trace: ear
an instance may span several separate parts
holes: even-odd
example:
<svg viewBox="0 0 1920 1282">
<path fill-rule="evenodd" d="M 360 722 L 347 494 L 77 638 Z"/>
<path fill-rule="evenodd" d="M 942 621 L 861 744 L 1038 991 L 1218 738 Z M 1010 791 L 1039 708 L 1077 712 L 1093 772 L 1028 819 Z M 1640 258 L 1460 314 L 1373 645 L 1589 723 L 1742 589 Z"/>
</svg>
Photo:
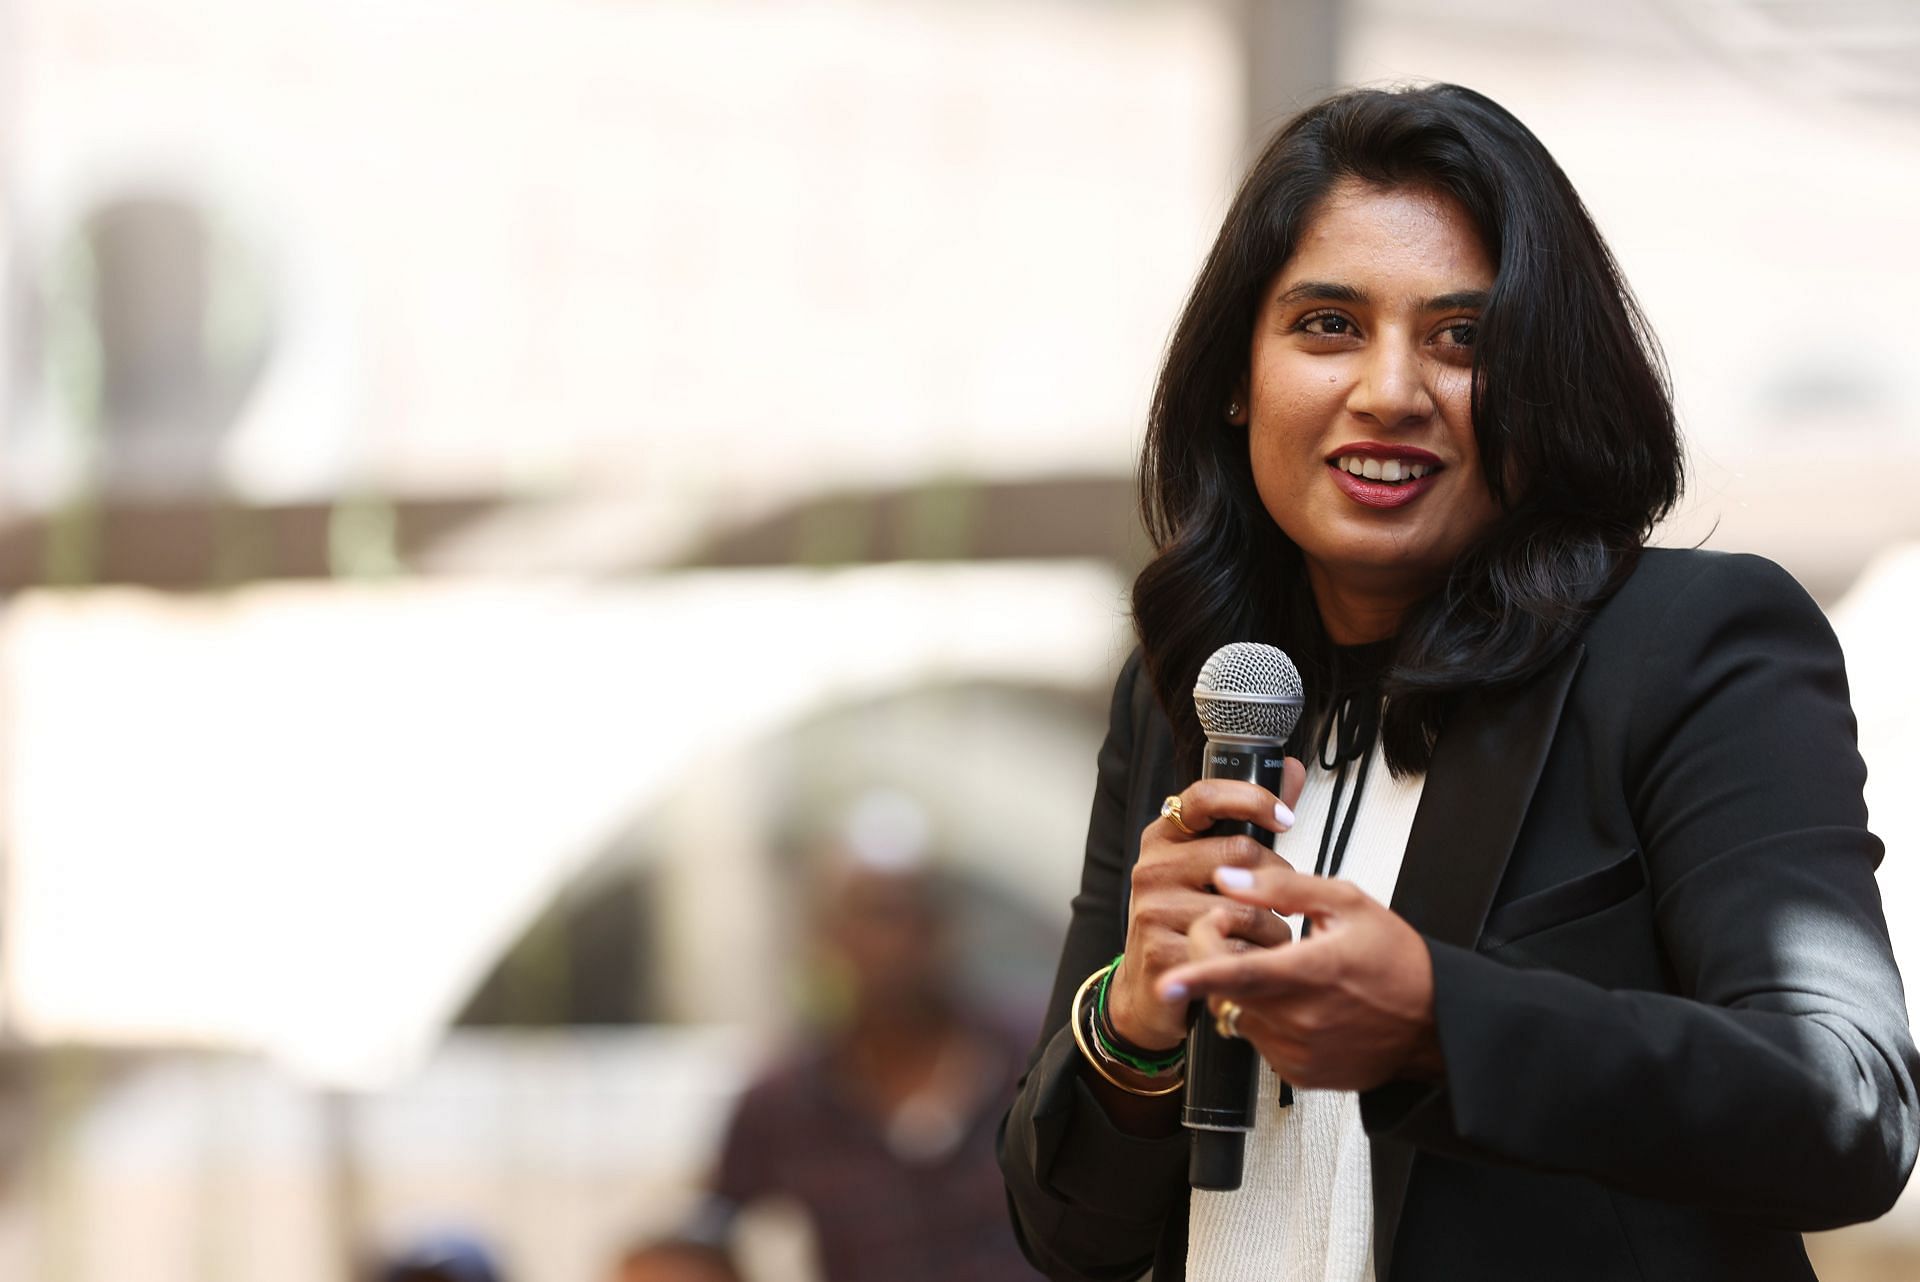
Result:
<svg viewBox="0 0 1920 1282">
<path fill-rule="evenodd" d="M 1223 410 L 1226 421 L 1234 426 L 1243 427 L 1248 425 L 1250 418 L 1250 399 L 1248 391 L 1249 378 L 1244 372 L 1236 383 L 1227 405 Z"/>
</svg>

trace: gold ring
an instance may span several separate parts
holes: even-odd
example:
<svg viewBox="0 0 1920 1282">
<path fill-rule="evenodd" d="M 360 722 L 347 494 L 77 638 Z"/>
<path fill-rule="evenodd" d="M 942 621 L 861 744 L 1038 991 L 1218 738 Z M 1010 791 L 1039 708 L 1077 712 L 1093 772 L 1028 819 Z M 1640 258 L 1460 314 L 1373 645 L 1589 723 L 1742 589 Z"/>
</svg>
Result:
<svg viewBox="0 0 1920 1282">
<path fill-rule="evenodd" d="M 1230 1039 L 1237 1039 L 1242 1037 L 1237 1026 L 1244 1009 L 1236 1002 L 1230 999 L 1223 999 L 1215 1017 L 1215 1027 L 1220 1036 Z"/>
<path fill-rule="evenodd" d="M 1161 817 L 1167 820 L 1188 837 L 1197 837 L 1201 834 L 1184 823 L 1182 816 L 1182 798 L 1178 793 L 1166 797 L 1160 810 Z"/>
</svg>

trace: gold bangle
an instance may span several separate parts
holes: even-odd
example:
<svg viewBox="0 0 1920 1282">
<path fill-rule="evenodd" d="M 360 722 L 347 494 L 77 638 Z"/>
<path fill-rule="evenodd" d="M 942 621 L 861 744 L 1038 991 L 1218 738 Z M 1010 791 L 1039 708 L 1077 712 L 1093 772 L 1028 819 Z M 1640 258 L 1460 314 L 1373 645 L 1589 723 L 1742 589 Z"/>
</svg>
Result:
<svg viewBox="0 0 1920 1282">
<path fill-rule="evenodd" d="M 1111 967 L 1112 963 L 1093 972 L 1079 989 L 1072 1005 L 1070 1019 L 1074 1039 L 1083 1057 L 1103 1079 L 1116 1088 L 1132 1095 L 1151 1098 L 1168 1096 L 1183 1089 L 1185 1084 L 1184 1071 L 1168 1084 L 1160 1084 L 1163 1079 L 1150 1078 L 1143 1074 L 1138 1075 L 1141 1082 L 1152 1082 L 1152 1086 L 1131 1084 L 1114 1075 L 1116 1070 L 1124 1075 L 1134 1075 L 1137 1071 L 1116 1063 L 1110 1065 L 1090 1048 L 1084 1030 L 1086 1019 L 1086 1002 L 1090 992 L 1099 980 Z"/>
</svg>

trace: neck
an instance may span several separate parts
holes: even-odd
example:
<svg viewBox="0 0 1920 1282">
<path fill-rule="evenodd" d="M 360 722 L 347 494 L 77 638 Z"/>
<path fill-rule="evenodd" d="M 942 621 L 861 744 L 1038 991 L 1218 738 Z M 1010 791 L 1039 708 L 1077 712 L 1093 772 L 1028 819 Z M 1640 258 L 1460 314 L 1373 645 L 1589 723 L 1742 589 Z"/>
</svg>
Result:
<svg viewBox="0 0 1920 1282">
<path fill-rule="evenodd" d="M 1315 600 L 1323 626 L 1330 640 L 1337 645 L 1352 646 L 1385 640 L 1396 634 L 1411 602 L 1399 595 L 1387 596 L 1326 584 L 1315 575 L 1313 582 Z"/>
</svg>

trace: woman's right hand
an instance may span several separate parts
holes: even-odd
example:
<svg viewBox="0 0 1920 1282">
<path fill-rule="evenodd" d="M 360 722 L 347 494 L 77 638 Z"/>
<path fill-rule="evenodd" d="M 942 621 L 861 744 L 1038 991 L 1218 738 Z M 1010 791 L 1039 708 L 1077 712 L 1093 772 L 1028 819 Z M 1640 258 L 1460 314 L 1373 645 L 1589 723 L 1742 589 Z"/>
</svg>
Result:
<svg viewBox="0 0 1920 1282">
<path fill-rule="evenodd" d="M 1264 909 L 1228 901 L 1212 892 L 1211 870 L 1226 863 L 1251 869 L 1281 859 L 1261 841 L 1249 836 L 1190 836 L 1164 816 L 1142 830 L 1140 855 L 1133 868 L 1125 954 L 1107 989 L 1107 1012 L 1116 1033 L 1148 1051 L 1170 1049 L 1187 1037 L 1188 1001 L 1166 1002 L 1156 995 L 1157 982 L 1163 973 L 1190 960 L 1188 931 L 1195 920 L 1211 911 L 1226 908 L 1233 910 L 1224 932 L 1241 947 L 1271 947 L 1291 938 L 1287 922 Z M 1217 820 L 1244 820 L 1274 833 L 1286 831 L 1305 780 L 1304 766 L 1294 758 L 1286 759 L 1280 796 L 1247 781 L 1216 779 L 1197 781 L 1181 793 L 1181 819 L 1194 833 L 1203 834 Z"/>
</svg>

